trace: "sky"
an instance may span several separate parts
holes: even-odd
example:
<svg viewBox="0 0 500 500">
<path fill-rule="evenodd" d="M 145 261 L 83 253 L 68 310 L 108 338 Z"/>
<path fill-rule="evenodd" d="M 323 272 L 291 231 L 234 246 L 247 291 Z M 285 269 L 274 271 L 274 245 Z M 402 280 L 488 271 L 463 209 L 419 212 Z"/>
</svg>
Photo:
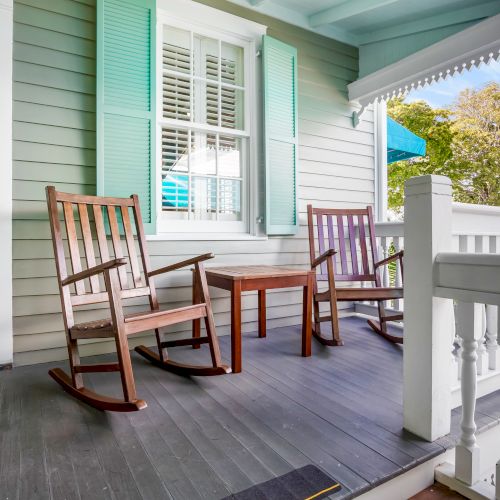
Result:
<svg viewBox="0 0 500 500">
<path fill-rule="evenodd" d="M 460 92 L 466 88 L 481 88 L 487 83 L 493 81 L 500 82 L 500 62 L 492 61 L 489 65 L 483 64 L 478 68 L 476 66 L 469 70 L 442 81 L 434 83 L 424 88 L 411 91 L 405 98 L 405 102 L 409 103 L 418 100 L 422 100 L 427 101 L 429 105 L 435 108 L 444 107 L 451 105 Z"/>
</svg>

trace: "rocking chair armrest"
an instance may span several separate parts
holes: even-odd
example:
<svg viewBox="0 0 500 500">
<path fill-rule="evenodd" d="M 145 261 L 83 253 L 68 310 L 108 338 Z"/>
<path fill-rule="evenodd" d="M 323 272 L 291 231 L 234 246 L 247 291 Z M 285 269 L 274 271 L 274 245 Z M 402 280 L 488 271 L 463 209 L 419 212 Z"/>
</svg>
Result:
<svg viewBox="0 0 500 500">
<path fill-rule="evenodd" d="M 397 252 L 390 256 L 374 264 L 375 269 L 391 262 L 398 259 L 402 259 L 404 255 L 404 250 L 400 250 L 402 251 Z"/>
<path fill-rule="evenodd" d="M 152 277 L 161 274 L 186 267 L 193 264 L 214 258 L 214 253 L 208 253 L 201 255 L 167 266 L 154 270 L 148 273 L 148 277 Z"/>
<path fill-rule="evenodd" d="M 69 276 L 60 282 L 62 286 L 68 285 L 114 268 L 127 264 L 126 258 L 116 258 L 105 262 Z"/>
<path fill-rule="evenodd" d="M 337 251 L 333 249 L 329 249 L 321 255 L 315 259 L 314 260 L 311 265 L 313 269 L 317 267 L 327 259 L 327 258 L 332 257 L 337 253 Z"/>
</svg>

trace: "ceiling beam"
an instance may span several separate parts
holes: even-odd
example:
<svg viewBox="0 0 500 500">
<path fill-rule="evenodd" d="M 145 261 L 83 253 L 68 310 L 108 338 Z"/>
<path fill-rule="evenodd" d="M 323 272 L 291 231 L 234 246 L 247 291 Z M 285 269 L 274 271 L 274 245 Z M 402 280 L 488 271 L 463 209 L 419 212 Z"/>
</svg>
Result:
<svg viewBox="0 0 500 500">
<path fill-rule="evenodd" d="M 327 37 L 349 45 L 358 47 L 358 37 L 342 28 L 337 26 L 327 25 L 315 28 L 310 25 L 308 16 L 290 8 L 288 8 L 271 0 L 265 0 L 258 5 L 253 5 L 250 0 L 229 0 L 231 3 L 260 12 L 269 16 L 287 23 Z M 333 0 L 330 0 L 330 5 Z"/>
<path fill-rule="evenodd" d="M 397 2 L 399 0 L 351 0 L 353 1 L 343 3 L 313 14 L 309 16 L 309 22 L 312 27 L 318 27 L 327 24 L 329 24 L 361 14 L 378 8 L 387 5 Z"/>
<path fill-rule="evenodd" d="M 421 32 L 471 21 L 480 20 L 500 13 L 500 2 L 497 0 L 492 1 L 469 7 L 432 16 L 391 27 L 358 35 L 359 40 L 361 44 L 367 44 L 389 39 Z"/>
</svg>

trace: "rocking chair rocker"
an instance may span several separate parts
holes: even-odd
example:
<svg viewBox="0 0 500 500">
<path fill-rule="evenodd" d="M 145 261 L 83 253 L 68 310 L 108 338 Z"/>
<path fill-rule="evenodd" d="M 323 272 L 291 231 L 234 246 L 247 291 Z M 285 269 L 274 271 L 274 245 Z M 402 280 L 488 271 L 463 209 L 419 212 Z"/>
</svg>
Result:
<svg viewBox="0 0 500 500">
<path fill-rule="evenodd" d="M 337 302 L 344 301 L 377 301 L 379 321 L 368 320 L 368 324 L 374 331 L 393 343 L 403 343 L 403 338 L 392 334 L 387 330 L 387 322 L 402 320 L 404 314 L 387 315 L 383 303 L 385 301 L 403 298 L 403 287 L 382 287 L 379 271 L 380 267 L 398 260 L 403 277 L 403 251 L 398 252 L 380 261 L 378 260 L 377 249 L 372 210 L 370 206 L 365 209 L 318 209 L 308 205 L 308 226 L 311 268 L 317 271 L 313 297 L 314 315 L 313 335 L 317 340 L 326 345 L 334 346 L 343 345 L 339 329 Z M 326 321 L 332 321 L 332 340 L 321 335 L 320 323 Z M 336 282 L 370 282 L 372 287 L 337 287 Z M 330 307 L 330 316 L 320 316 L 319 306 L 320 302 L 328 302 Z M 328 281 L 327 291 L 318 292 L 318 281 Z M 316 246 L 314 232 L 314 218 L 315 216 L 318 236 Z M 338 252 L 340 258 L 338 263 L 335 257 Z M 360 252 L 361 262 L 359 262 L 358 248 Z M 338 240 L 338 250 L 334 244 Z M 347 224 L 348 234 L 344 233 Z M 357 228 L 354 221 L 357 217 Z M 348 259 L 348 251 L 350 256 L 350 263 Z"/>
<path fill-rule="evenodd" d="M 49 215 L 69 358 L 71 376 L 59 368 L 49 370 L 49 374 L 71 395 L 98 409 L 123 412 L 140 410 L 147 406 L 145 401 L 137 398 L 127 337 L 132 334 L 154 330 L 156 335 L 158 354 L 145 346 L 136 347 L 136 351 L 159 367 L 182 375 L 216 375 L 230 373 L 230 368 L 222 363 L 203 264 L 205 260 L 213 258 L 213 254 L 202 255 L 151 271 L 137 194 L 127 198 L 110 198 L 62 193 L 49 185 L 46 190 Z M 171 271 L 193 265 L 197 289 L 192 305 L 171 310 L 160 311 L 153 277 Z M 78 339 L 115 338 L 118 362 L 93 364 L 81 364 L 78 351 Z M 120 372 L 124 400 L 98 394 L 86 388 L 83 379 L 85 372 Z M 200 366 L 183 364 L 170 360 L 166 348 L 181 345 L 198 346 L 203 343 L 209 343 L 212 366 Z M 181 340 L 165 341 L 160 328 L 186 321 L 202 319 L 206 322 L 207 336 Z M 112 318 L 75 324 L 73 312 L 73 307 L 109 301 Z M 149 311 L 124 315 L 123 302 L 126 298 L 149 297 Z M 61 203 L 72 274 L 68 274 L 58 207 Z M 75 212 L 77 212 L 82 236 L 87 269 L 82 271 Z M 89 212 L 94 220 L 95 230 L 101 263 L 97 265 Z M 106 215 L 110 233 L 114 258 L 110 257 L 105 225 Z M 135 225 L 140 258 L 139 262 L 132 225 Z M 121 234 L 125 240 L 128 258 L 124 257 Z M 131 287 L 125 266 L 128 262 L 131 274 Z"/>
</svg>

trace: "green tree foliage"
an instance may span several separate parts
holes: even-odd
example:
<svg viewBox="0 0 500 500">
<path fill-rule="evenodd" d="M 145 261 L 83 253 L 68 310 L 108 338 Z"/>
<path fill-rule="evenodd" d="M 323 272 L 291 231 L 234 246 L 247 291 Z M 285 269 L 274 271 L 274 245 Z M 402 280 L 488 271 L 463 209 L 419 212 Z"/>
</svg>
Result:
<svg viewBox="0 0 500 500">
<path fill-rule="evenodd" d="M 388 207 L 401 216 L 404 202 L 404 181 L 413 176 L 429 174 L 446 175 L 452 180 L 454 200 L 463 202 L 481 204 L 500 205 L 500 86 L 496 83 L 492 83 L 480 90 L 466 90 L 461 93 L 455 103 L 448 109 L 434 109 L 425 102 L 421 101 L 405 104 L 402 99 L 394 99 L 388 102 L 388 115 L 425 140 L 427 144 L 426 156 L 394 163 L 388 166 Z"/>
<path fill-rule="evenodd" d="M 459 96 L 453 107 L 454 120 L 452 126 L 454 137 L 452 144 L 452 167 L 462 174 L 455 187 L 454 197 L 459 201 L 470 203 L 490 205 L 500 205 L 500 84 L 492 83 L 477 91 L 466 89 Z"/>
</svg>

